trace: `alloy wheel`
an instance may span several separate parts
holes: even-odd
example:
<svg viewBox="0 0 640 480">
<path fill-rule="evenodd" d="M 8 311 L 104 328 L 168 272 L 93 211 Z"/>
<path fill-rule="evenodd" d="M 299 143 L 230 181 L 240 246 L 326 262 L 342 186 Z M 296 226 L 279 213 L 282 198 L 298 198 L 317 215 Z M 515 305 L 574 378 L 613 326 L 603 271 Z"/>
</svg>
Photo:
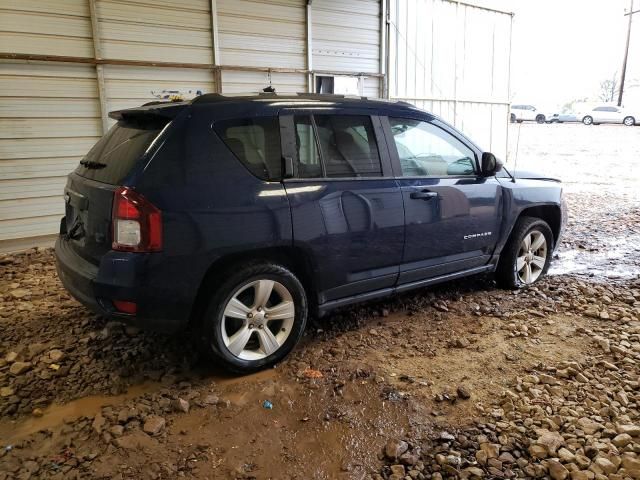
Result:
<svg viewBox="0 0 640 480">
<path fill-rule="evenodd" d="M 291 333 L 295 317 L 295 308 L 292 295 L 286 287 L 277 281 L 268 279 L 260 279 L 252 281 L 241 286 L 232 294 L 225 307 L 222 315 L 221 328 L 222 338 L 225 346 L 231 354 L 241 359 L 251 361 L 259 360 L 271 355 L 281 348 Z"/>
<path fill-rule="evenodd" d="M 538 279 L 544 270 L 547 260 L 547 242 L 544 234 L 537 230 L 532 230 L 526 234 L 521 243 L 517 256 L 516 265 L 516 269 L 519 280 L 524 284 L 532 284 Z"/>
</svg>

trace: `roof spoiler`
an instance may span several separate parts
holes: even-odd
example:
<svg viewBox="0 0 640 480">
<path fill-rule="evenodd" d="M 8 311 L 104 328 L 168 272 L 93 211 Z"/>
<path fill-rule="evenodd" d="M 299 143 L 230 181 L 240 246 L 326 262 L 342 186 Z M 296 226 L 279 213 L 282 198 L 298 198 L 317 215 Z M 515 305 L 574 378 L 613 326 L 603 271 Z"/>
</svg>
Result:
<svg viewBox="0 0 640 480">
<path fill-rule="evenodd" d="M 187 102 L 152 102 L 141 107 L 132 108 L 113 111 L 109 113 L 109 117 L 117 121 L 131 119 L 140 119 L 144 118 L 160 120 L 171 120 L 177 116 L 188 104 Z"/>
</svg>

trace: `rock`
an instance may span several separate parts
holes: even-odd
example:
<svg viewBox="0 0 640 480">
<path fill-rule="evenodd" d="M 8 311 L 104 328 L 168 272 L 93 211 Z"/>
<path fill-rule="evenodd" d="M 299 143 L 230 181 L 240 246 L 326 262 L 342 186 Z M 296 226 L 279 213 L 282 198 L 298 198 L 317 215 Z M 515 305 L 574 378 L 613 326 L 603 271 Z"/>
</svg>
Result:
<svg viewBox="0 0 640 480">
<path fill-rule="evenodd" d="M 403 453 L 399 458 L 400 462 L 404 465 L 411 466 L 415 465 L 419 460 L 419 456 L 415 453 L 406 451 L 408 452 Z"/>
<path fill-rule="evenodd" d="M 459 398 L 464 399 L 468 399 L 472 396 L 470 392 L 465 386 L 461 385 L 457 387 L 457 394 Z"/>
<path fill-rule="evenodd" d="M 535 458 L 539 459 L 543 459 L 547 457 L 548 455 L 548 451 L 546 447 L 542 445 L 536 444 L 534 444 L 529 446 L 528 450 L 530 455 Z"/>
<path fill-rule="evenodd" d="M 207 405 L 214 405 L 218 404 L 220 400 L 218 396 L 214 395 L 207 395 L 203 398 L 202 402 Z"/>
<path fill-rule="evenodd" d="M 486 443 L 482 443 L 481 445 L 480 443 L 480 450 L 486 453 L 487 459 L 497 458 L 499 456 L 500 446 L 499 444 Z"/>
<path fill-rule="evenodd" d="M 17 359 L 18 355 L 17 353 L 12 351 L 12 352 L 7 353 L 5 356 L 5 360 L 7 363 L 11 363 L 15 361 Z"/>
<path fill-rule="evenodd" d="M 616 429 L 617 433 L 622 434 L 627 434 L 633 437 L 637 437 L 640 436 L 640 425 L 618 425 Z"/>
<path fill-rule="evenodd" d="M 33 408 L 32 414 L 33 416 L 38 418 L 43 416 L 44 414 L 43 410 L 39 408 L 35 408 L 34 410 Z"/>
<path fill-rule="evenodd" d="M 559 433 L 546 430 L 540 430 L 538 439 L 537 439 L 536 443 L 546 448 L 547 452 L 552 455 L 556 454 L 558 448 L 562 446 L 565 442 L 563 437 Z"/>
<path fill-rule="evenodd" d="M 30 362 L 16 362 L 11 365 L 11 366 L 9 370 L 10 373 L 15 376 L 20 375 L 26 372 L 31 369 L 32 365 Z"/>
<path fill-rule="evenodd" d="M 396 460 L 397 459 L 408 450 L 408 443 L 402 440 L 396 439 L 391 439 L 386 443 L 384 451 L 386 457 L 392 460 Z"/>
<path fill-rule="evenodd" d="M 555 460 L 551 459 L 547 461 L 547 466 L 549 470 L 549 476 L 554 480 L 565 480 L 569 475 L 569 471 L 559 462 Z"/>
<path fill-rule="evenodd" d="M 617 467 L 608 459 L 599 455 L 594 461 L 590 468 L 595 474 L 599 473 L 598 470 L 607 475 L 617 472 Z"/>
<path fill-rule="evenodd" d="M 612 442 L 615 446 L 619 448 L 623 448 L 629 444 L 633 441 L 633 439 L 630 435 L 626 433 L 622 433 L 613 438 Z"/>
<path fill-rule="evenodd" d="M 466 338 L 465 337 L 461 337 L 453 340 L 453 346 L 457 348 L 465 348 L 469 346 L 470 345 L 470 341 Z"/>
<path fill-rule="evenodd" d="M 14 389 L 11 387 L 1 387 L 0 390 L 0 397 L 4 397 L 3 398 L 12 396 L 14 393 Z"/>
<path fill-rule="evenodd" d="M 31 290 L 26 289 L 22 288 L 18 288 L 11 291 L 10 294 L 13 298 L 18 299 L 22 299 L 31 295 Z"/>
<path fill-rule="evenodd" d="M 143 431 L 148 434 L 154 436 L 160 433 L 165 426 L 166 422 L 164 418 L 156 415 L 153 415 L 146 418 L 143 428 Z"/>
<path fill-rule="evenodd" d="M 109 430 L 109 431 L 113 437 L 119 437 L 123 435 L 124 431 L 124 427 L 121 425 L 113 425 Z"/>
<path fill-rule="evenodd" d="M 624 468 L 626 475 L 634 479 L 640 479 L 640 459 L 631 457 L 624 455 L 622 458 L 621 466 Z"/>
<path fill-rule="evenodd" d="M 56 349 L 49 351 L 49 357 L 51 361 L 56 363 L 61 362 L 65 355 L 63 351 Z"/>
<path fill-rule="evenodd" d="M 605 427 L 598 423 L 587 417 L 582 417 L 576 423 L 578 427 L 582 430 L 588 435 L 592 435 Z"/>
<path fill-rule="evenodd" d="M 173 410 L 177 412 L 188 413 L 190 408 L 190 405 L 188 401 L 181 398 L 178 398 L 172 402 L 172 406 Z"/>
<path fill-rule="evenodd" d="M 391 465 L 390 468 L 393 475 L 399 475 L 401 479 L 405 474 L 405 467 L 406 466 L 397 464 L 395 465 Z"/>
<path fill-rule="evenodd" d="M 586 471 L 575 470 L 570 473 L 571 479 L 572 480 L 591 480 L 595 477 L 594 476 L 593 472 L 587 471 Z"/>
<path fill-rule="evenodd" d="M 442 431 L 439 435 L 439 439 L 445 441 L 450 442 L 455 441 L 455 436 L 450 433 L 446 431 Z"/>
<path fill-rule="evenodd" d="M 564 463 L 572 463 L 575 461 L 576 457 L 572 452 L 565 448 L 560 448 L 557 453 L 558 456 L 560 460 Z"/>
<path fill-rule="evenodd" d="M 481 468 L 475 467 L 468 467 L 463 470 L 470 476 L 478 477 L 482 478 L 485 474 L 484 472 Z"/>
<path fill-rule="evenodd" d="M 103 417 L 101 413 L 98 413 L 94 418 L 94 419 L 92 423 L 92 427 L 95 432 L 99 434 L 101 433 L 103 428 L 106 423 L 106 419 Z"/>
</svg>

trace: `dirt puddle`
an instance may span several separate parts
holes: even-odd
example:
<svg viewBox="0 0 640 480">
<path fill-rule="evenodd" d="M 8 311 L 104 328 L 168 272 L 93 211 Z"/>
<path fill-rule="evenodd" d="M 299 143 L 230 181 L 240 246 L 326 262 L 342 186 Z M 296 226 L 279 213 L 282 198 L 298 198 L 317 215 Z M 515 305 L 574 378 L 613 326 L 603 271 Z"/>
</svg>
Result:
<svg viewBox="0 0 640 480">
<path fill-rule="evenodd" d="M 0 445 L 9 445 L 40 431 L 47 430 L 56 430 L 65 423 L 71 422 L 81 417 L 92 417 L 99 413 L 103 407 L 118 405 L 146 394 L 156 392 L 168 386 L 158 382 L 146 382 L 130 387 L 126 393 L 114 396 L 102 395 L 94 395 L 80 398 L 64 404 L 53 404 L 44 409 L 41 416 L 34 416 L 11 421 L 7 420 L 0 420 Z M 272 369 L 246 376 L 235 376 L 213 373 L 209 370 L 194 372 L 193 377 L 209 381 L 223 388 L 231 388 L 246 382 L 255 384 L 275 377 L 276 371 Z M 247 392 L 230 395 L 232 401 L 238 401 L 246 396 Z"/>
</svg>

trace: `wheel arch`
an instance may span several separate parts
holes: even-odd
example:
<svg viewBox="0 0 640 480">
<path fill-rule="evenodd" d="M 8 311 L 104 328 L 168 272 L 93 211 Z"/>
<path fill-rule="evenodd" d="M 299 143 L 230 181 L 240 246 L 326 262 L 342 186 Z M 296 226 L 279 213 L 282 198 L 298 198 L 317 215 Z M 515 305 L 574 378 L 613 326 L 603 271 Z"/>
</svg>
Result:
<svg viewBox="0 0 640 480">
<path fill-rule="evenodd" d="M 312 259 L 302 248 L 291 246 L 281 246 L 252 250 L 254 251 L 233 253 L 220 257 L 209 266 L 200 284 L 189 318 L 189 326 L 195 326 L 200 319 L 207 306 L 211 291 L 215 286 L 217 280 L 239 265 L 255 262 L 272 262 L 283 266 L 295 274 L 302 284 L 305 290 L 311 311 L 315 311 L 317 307 L 317 287 L 312 273 L 313 269 Z"/>
<path fill-rule="evenodd" d="M 559 205 L 549 204 L 541 205 L 526 207 L 520 212 L 516 221 L 523 217 L 532 217 L 539 218 L 547 223 L 552 230 L 554 243 L 553 248 L 556 248 L 556 242 L 559 237 L 561 231 L 562 223 L 561 207 Z"/>
</svg>

